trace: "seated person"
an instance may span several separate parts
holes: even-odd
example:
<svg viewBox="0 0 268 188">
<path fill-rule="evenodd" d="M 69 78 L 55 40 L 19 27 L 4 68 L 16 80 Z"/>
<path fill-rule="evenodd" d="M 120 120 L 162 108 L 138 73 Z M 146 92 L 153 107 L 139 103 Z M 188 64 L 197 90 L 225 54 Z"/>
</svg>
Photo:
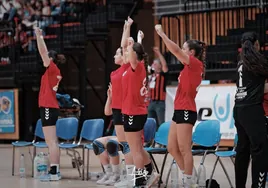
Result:
<svg viewBox="0 0 268 188">
<path fill-rule="evenodd" d="M 105 136 L 107 137 L 102 137 L 95 140 L 94 140 L 93 144 L 94 152 L 98 157 L 100 161 L 104 168 L 105 173 L 103 177 L 95 183 L 102 185 L 109 185 L 113 186 L 120 178 L 120 159 L 118 151 L 119 151 L 119 143 L 116 136 Z"/>
<path fill-rule="evenodd" d="M 105 173 L 102 179 L 98 180 L 96 184 L 107 185 L 114 185 L 120 178 L 120 160 L 118 150 L 119 152 L 119 143 L 116 136 L 105 136 L 107 137 L 102 137 L 95 140 L 93 142 L 94 153 L 97 155 L 100 160 L 100 161 L 104 168 Z M 106 103 L 104 113 L 108 116 L 112 114 L 112 111 L 110 107 L 110 102 L 111 101 L 107 100 L 108 102 Z M 108 90 L 108 95 L 110 98 L 110 90 Z"/>
</svg>

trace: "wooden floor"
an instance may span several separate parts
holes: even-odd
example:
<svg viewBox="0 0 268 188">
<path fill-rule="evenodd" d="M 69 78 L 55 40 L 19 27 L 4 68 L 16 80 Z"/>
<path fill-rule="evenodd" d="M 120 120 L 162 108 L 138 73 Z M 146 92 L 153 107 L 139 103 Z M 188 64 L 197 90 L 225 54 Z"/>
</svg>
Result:
<svg viewBox="0 0 268 188">
<path fill-rule="evenodd" d="M 29 156 L 28 149 L 24 148 L 18 149 L 16 151 L 16 155 L 15 176 L 11 176 L 12 152 L 12 147 L 9 145 L 0 145 L 0 178 L 1 188 L 81 188 L 108 187 L 106 186 L 99 186 L 93 181 L 83 181 L 79 178 L 77 170 L 72 168 L 71 163 L 71 158 L 67 155 L 65 151 L 61 151 L 61 172 L 63 179 L 58 182 L 49 182 L 45 183 L 38 180 L 33 179 L 31 176 L 31 160 Z M 216 179 L 220 185 L 221 188 L 231 188 L 219 164 L 216 169 L 214 179 Z M 20 152 L 25 154 L 26 158 L 26 171 L 27 175 L 26 179 L 20 179 L 18 175 L 19 157 Z M 90 171 L 95 172 L 101 172 L 101 168 L 98 159 L 91 152 L 90 165 Z M 209 155 L 206 159 L 205 163 L 207 178 L 209 178 L 215 161 L 215 157 L 213 155 Z M 223 159 L 223 162 L 230 176 L 233 183 L 234 183 L 234 167 L 230 159 Z M 162 164 L 163 156 L 157 154 L 156 161 L 159 166 Z M 170 165 L 171 157 L 169 156 L 166 164 L 166 168 L 163 179 L 165 180 L 166 172 Z M 199 157 L 194 157 L 195 163 L 196 168 L 197 168 L 201 158 Z M 247 187 L 250 188 L 251 179 L 249 176 Z M 249 175 L 250 177 L 250 168 L 249 170 Z"/>
</svg>

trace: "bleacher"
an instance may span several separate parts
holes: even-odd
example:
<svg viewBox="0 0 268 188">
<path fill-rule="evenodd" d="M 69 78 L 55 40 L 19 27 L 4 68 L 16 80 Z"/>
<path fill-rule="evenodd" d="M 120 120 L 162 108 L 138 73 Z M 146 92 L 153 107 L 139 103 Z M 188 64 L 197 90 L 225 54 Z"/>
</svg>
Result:
<svg viewBox="0 0 268 188">
<path fill-rule="evenodd" d="M 71 20 L 68 15 L 62 14 L 56 17 L 56 23 L 48 25 L 44 30 L 45 34 L 45 39 L 48 49 L 52 49 L 62 53 L 69 52 L 76 49 L 82 52 L 90 40 L 104 40 L 107 36 L 109 27 L 109 23 L 120 23 L 119 27 L 124 23 L 124 19 L 128 16 L 130 12 L 134 13 L 138 2 L 131 0 L 110 0 L 108 1 L 96 0 L 82 2 L 75 2 L 76 5 L 81 7 L 81 17 L 75 21 L 69 21 Z M 0 86 L 4 88 L 15 87 L 19 87 L 19 85 L 25 82 L 27 83 L 31 82 L 34 84 L 38 84 L 40 79 L 41 60 L 36 50 L 35 38 L 34 36 L 29 38 L 31 39 L 33 44 L 33 51 L 26 53 L 18 53 L 18 50 L 11 50 L 14 46 L 9 48 L 9 55 L 10 59 L 14 58 L 10 65 L 1 64 L 0 72 Z M 10 82 L 6 82 L 5 80 L 10 80 Z M 11 36 L 10 40 L 14 40 Z M 10 27 L 10 30 L 15 29 Z M 10 74 L 14 72 L 17 74 Z M 1 28 L 0 31 L 4 31 Z"/>
<path fill-rule="evenodd" d="M 206 72 L 206 79 L 216 81 L 226 79 L 233 80 L 236 78 L 234 72 L 236 69 L 239 52 L 239 48 L 241 48 L 241 44 L 240 42 L 242 33 L 249 31 L 254 31 L 258 34 L 262 53 L 268 56 L 267 46 L 268 26 L 268 20 L 267 1 L 261 1 L 257 0 L 249 1 L 245 1 L 235 0 L 237 1 L 205 0 L 196 1 L 190 0 L 177 2 L 175 11 L 175 0 L 164 1 L 160 0 L 155 0 L 155 16 L 158 16 L 159 20 L 167 31 L 173 41 L 177 41 L 181 46 L 185 40 L 194 38 L 206 42 L 207 46 Z M 177 75 L 182 67 L 178 61 L 168 52 L 166 56 L 172 63 L 170 69 L 174 75 L 174 80 L 176 80 Z M 178 37 L 171 32 L 180 34 Z M 178 26 L 185 27 L 180 29 Z M 177 20 L 176 24 L 173 23 Z"/>
</svg>

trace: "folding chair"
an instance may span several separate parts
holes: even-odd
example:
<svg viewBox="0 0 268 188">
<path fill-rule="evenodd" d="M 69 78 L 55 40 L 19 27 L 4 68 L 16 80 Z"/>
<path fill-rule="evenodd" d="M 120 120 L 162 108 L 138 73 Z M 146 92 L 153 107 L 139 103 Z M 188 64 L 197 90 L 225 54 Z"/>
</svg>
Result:
<svg viewBox="0 0 268 188">
<path fill-rule="evenodd" d="M 232 159 L 236 156 L 236 152 L 235 150 L 237 145 L 238 137 L 236 133 L 234 141 L 234 145 L 233 150 L 229 151 L 219 151 L 215 152 L 215 154 L 217 157 L 216 161 L 215 161 L 211 176 L 209 181 L 208 188 L 210 188 L 212 179 L 218 162 L 220 162 L 220 164 L 226 176 L 231 187 L 231 188 L 235 187 L 232 184 L 232 183 L 225 167 L 223 164 L 222 160 L 219 158 L 224 158 L 229 157 L 234 165 L 234 159 Z"/>
<path fill-rule="evenodd" d="M 159 170 L 157 165 L 153 156 L 153 154 L 163 154 L 165 155 L 163 160 L 161 169 L 160 176 L 158 184 L 158 186 L 159 188 L 162 182 L 162 178 L 165 165 L 167 156 L 168 155 L 168 151 L 166 147 L 168 143 L 168 136 L 171 122 L 169 121 L 170 122 L 166 122 L 162 124 L 161 124 L 158 130 L 155 135 L 154 142 L 163 146 L 165 146 L 165 148 L 159 148 L 149 147 L 145 147 L 145 150 L 149 153 L 154 165 L 154 166 L 158 174 L 159 172 Z"/>
<path fill-rule="evenodd" d="M 84 121 L 78 145 L 79 144 L 81 143 L 82 139 L 87 139 L 85 140 L 92 142 L 88 144 L 86 144 L 84 145 L 83 150 L 83 162 L 84 160 L 84 150 L 87 149 L 87 165 L 86 178 L 88 181 L 89 163 L 90 154 L 89 156 L 89 150 L 93 150 L 93 146 L 92 143 L 95 139 L 102 137 L 104 128 L 104 120 L 102 119 L 90 119 L 92 120 L 88 120 Z M 83 180 L 84 178 L 84 168 L 83 170 Z"/>
<path fill-rule="evenodd" d="M 207 154 L 214 153 L 217 151 L 221 139 L 220 126 L 220 122 L 217 120 L 205 120 L 207 121 L 203 121 L 198 124 L 193 134 L 192 138 L 192 142 L 193 144 L 207 148 L 213 147 L 216 146 L 216 148 L 215 150 L 203 149 L 192 149 L 192 154 L 194 155 L 198 155 L 202 154 L 203 156 L 201 160 L 200 165 L 203 165 Z M 172 162 L 171 165 L 169 169 L 166 181 L 166 185 L 167 185 L 171 170 Z M 198 173 L 198 181 L 199 179 L 200 173 L 199 175 Z"/>
<path fill-rule="evenodd" d="M 60 143 L 59 146 L 60 149 L 71 149 L 73 153 L 77 169 L 79 173 L 80 178 L 81 176 L 81 174 L 78 161 L 76 155 L 76 151 L 71 147 L 76 144 L 75 143 L 77 135 L 78 127 L 78 119 L 73 117 L 70 117 L 66 118 L 58 119 L 56 123 L 56 133 L 58 138 L 64 140 L 64 142 Z M 79 154 L 78 151 L 77 153 Z"/>
<path fill-rule="evenodd" d="M 32 142 L 20 141 L 12 142 L 13 147 L 12 164 L 12 176 L 14 176 L 14 171 L 15 149 L 17 147 L 28 147 L 32 146 L 35 143 L 36 137 L 41 137 L 40 130 L 40 126 L 41 128 L 41 132 L 42 130 L 42 126 L 41 119 L 39 119 L 36 124 L 35 133 L 35 137 L 33 141 Z M 33 153 L 33 158 L 31 154 L 30 147 L 29 149 L 29 153 L 32 161 L 32 165 L 33 163 L 33 159 L 35 155 Z M 33 175 L 33 165 L 32 166 L 32 177 Z"/>
</svg>

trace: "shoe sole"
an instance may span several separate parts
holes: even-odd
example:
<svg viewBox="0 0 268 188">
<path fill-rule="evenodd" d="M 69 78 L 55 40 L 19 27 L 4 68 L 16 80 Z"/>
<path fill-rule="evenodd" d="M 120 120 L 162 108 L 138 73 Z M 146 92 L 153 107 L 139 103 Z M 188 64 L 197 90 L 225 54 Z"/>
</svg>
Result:
<svg viewBox="0 0 268 188">
<path fill-rule="evenodd" d="M 154 176 L 155 176 L 154 179 L 151 184 L 148 185 L 148 188 L 150 188 L 159 180 L 160 176 L 160 175 L 155 173 Z"/>
</svg>

